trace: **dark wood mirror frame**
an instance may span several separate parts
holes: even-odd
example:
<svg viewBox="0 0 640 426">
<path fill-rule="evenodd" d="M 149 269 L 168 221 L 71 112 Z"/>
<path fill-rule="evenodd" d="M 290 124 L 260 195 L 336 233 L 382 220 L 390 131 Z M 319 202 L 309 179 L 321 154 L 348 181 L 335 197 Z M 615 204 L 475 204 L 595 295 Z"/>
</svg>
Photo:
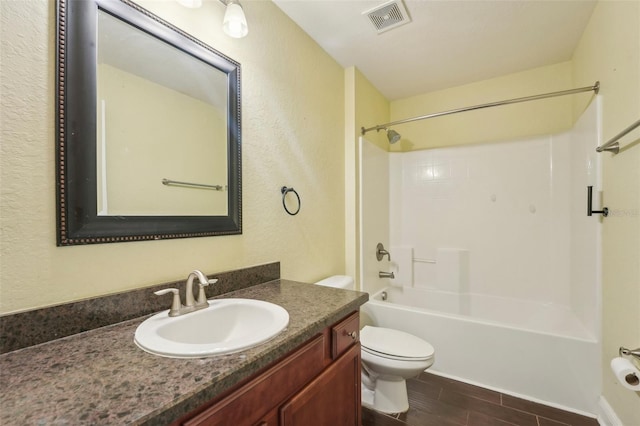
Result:
<svg viewBox="0 0 640 426">
<path fill-rule="evenodd" d="M 240 64 L 137 5 L 127 0 L 57 0 L 56 113 L 57 205 L 58 223 L 57 246 L 242 234 Z M 98 10 L 108 13 L 227 74 L 228 78 L 227 148 L 228 158 L 228 216 L 99 216 L 97 211 L 96 116 L 96 26 Z"/>
</svg>

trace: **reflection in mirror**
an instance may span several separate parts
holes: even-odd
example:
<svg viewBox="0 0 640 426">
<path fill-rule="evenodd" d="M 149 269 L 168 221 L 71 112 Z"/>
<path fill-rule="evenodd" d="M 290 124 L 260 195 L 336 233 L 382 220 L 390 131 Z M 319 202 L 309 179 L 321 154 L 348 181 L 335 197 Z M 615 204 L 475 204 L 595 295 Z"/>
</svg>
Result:
<svg viewBox="0 0 640 426">
<path fill-rule="evenodd" d="M 128 0 L 94 0 L 78 1 L 58 0 L 58 201 L 59 245 L 190 237 L 241 233 L 240 104 L 240 65 Z"/>
<path fill-rule="evenodd" d="M 98 14 L 97 119 L 97 197 L 99 215 L 227 215 L 226 129 L 227 81 L 226 74 L 100 10 Z M 210 186 L 164 185 L 162 179 L 198 183 Z"/>
</svg>

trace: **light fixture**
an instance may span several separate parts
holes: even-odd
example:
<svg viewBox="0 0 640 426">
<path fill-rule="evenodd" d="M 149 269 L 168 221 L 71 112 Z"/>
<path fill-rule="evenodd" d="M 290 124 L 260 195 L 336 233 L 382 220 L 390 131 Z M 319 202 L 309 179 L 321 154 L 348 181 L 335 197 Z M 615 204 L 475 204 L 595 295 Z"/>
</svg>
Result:
<svg viewBox="0 0 640 426">
<path fill-rule="evenodd" d="M 245 37 L 248 33 L 248 27 L 245 15 L 243 9 L 238 0 L 219 0 L 226 5 L 226 10 L 223 21 L 223 29 L 226 34 L 234 38 L 240 38 Z"/>
<path fill-rule="evenodd" d="M 238 0 L 220 0 L 226 7 L 225 14 L 223 20 L 223 29 L 226 34 L 234 38 L 240 38 L 245 37 L 248 33 L 248 27 L 245 15 L 242 7 Z M 178 3 L 183 6 L 189 8 L 199 8 L 202 4 L 202 0 L 177 0 Z"/>
</svg>

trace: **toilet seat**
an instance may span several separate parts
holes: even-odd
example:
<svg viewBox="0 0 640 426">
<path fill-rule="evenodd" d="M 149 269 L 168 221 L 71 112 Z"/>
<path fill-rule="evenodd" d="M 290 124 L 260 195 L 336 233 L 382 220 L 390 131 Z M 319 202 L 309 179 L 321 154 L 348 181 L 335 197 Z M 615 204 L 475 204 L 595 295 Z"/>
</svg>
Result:
<svg viewBox="0 0 640 426">
<path fill-rule="evenodd" d="M 380 327 L 365 326 L 360 332 L 360 339 L 362 350 L 374 355 L 396 360 L 419 361 L 429 360 L 433 358 L 435 350 L 429 343 L 413 335 L 397 330 Z"/>
<path fill-rule="evenodd" d="M 377 357 L 383 358 L 391 360 L 404 361 L 425 361 L 429 360 L 433 358 L 433 356 L 425 357 L 409 357 L 393 355 L 372 350 L 365 347 L 361 347 L 362 351 Z"/>
</svg>

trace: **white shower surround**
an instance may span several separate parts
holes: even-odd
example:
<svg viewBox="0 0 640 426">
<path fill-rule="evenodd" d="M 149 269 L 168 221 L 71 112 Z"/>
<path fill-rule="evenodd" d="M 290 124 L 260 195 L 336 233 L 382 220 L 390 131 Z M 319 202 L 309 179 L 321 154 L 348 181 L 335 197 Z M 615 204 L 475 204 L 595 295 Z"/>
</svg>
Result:
<svg viewBox="0 0 640 426">
<path fill-rule="evenodd" d="M 601 386 L 598 372 L 600 355 L 600 217 L 586 217 L 586 186 L 594 185 L 594 208 L 600 208 L 599 156 L 594 151 L 599 142 L 599 100 L 595 100 L 570 132 L 515 141 L 402 153 L 388 153 L 362 139 L 361 145 L 361 272 L 363 289 L 374 295 L 390 283 L 377 277 L 377 272 L 391 269 L 388 261 L 378 262 L 375 257 L 375 244 L 382 241 L 387 247 L 413 247 L 414 258 L 421 260 L 413 263 L 413 282 L 401 284 L 433 299 L 454 300 L 459 295 L 438 287 L 437 264 L 422 261 L 437 259 L 438 248 L 469 250 L 468 285 L 453 304 L 484 300 L 483 306 L 499 313 L 501 319 L 487 321 L 469 310 L 466 320 L 447 314 L 443 301 L 427 308 L 402 308 L 406 311 L 426 313 L 423 322 L 418 316 L 379 310 L 375 301 L 365 312 L 381 325 L 398 328 L 437 341 L 435 371 L 569 409 L 593 414 Z M 527 351 L 517 351 L 518 356 L 494 350 L 520 346 L 530 341 Z M 514 306 L 530 306 L 529 312 L 537 312 L 538 318 Z M 435 331 L 436 327 L 457 331 L 453 335 Z M 554 368 L 571 369 L 566 374 L 550 373 Z M 567 321 L 549 321 L 549 316 L 564 316 Z M 517 385 L 512 378 L 516 377 L 529 379 Z M 415 292 L 408 300 L 420 300 Z M 473 353 L 486 353 L 486 357 L 475 357 Z M 510 373 L 516 365 L 520 374 Z"/>
</svg>

